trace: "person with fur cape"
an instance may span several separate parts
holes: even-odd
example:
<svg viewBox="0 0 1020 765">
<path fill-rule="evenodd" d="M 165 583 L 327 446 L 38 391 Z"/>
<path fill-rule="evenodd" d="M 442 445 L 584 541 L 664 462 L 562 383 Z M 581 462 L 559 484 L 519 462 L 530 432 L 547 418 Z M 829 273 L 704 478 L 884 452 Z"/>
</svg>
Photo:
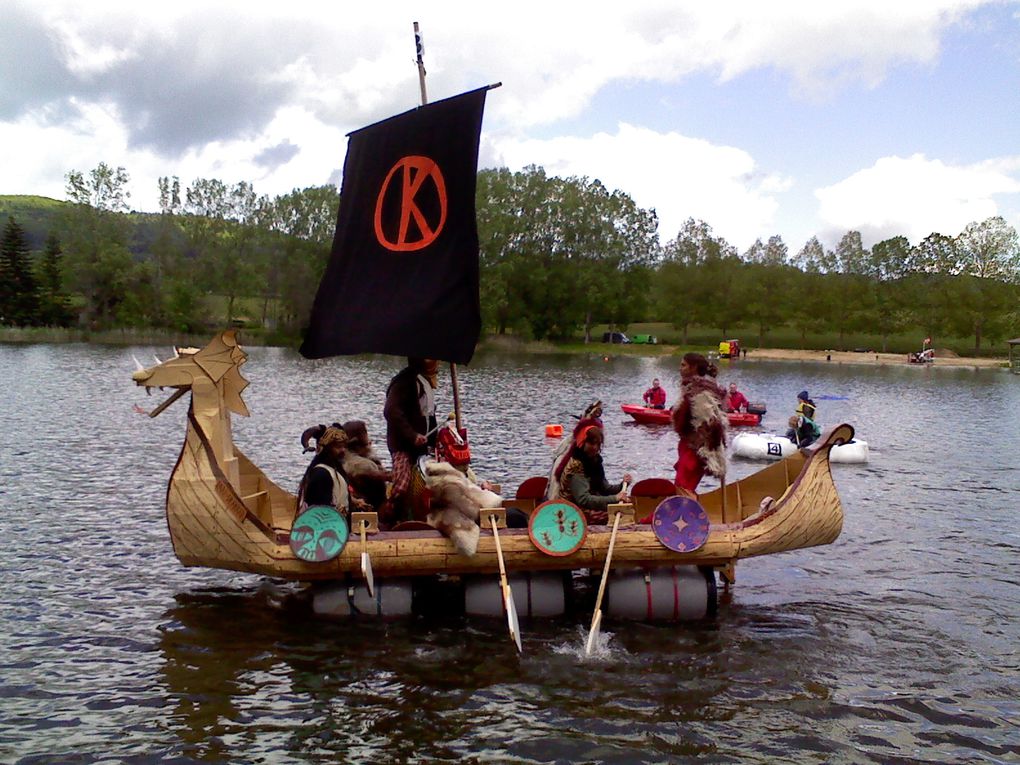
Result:
<svg viewBox="0 0 1020 765">
<path fill-rule="evenodd" d="M 705 473 L 720 477 L 726 476 L 726 419 L 724 408 L 726 393 L 714 380 L 718 370 L 702 354 L 688 353 L 682 359 L 680 368 L 681 374 L 680 400 L 672 411 L 672 424 L 679 437 L 675 481 L 676 487 L 695 496 L 696 489 Z"/>
</svg>

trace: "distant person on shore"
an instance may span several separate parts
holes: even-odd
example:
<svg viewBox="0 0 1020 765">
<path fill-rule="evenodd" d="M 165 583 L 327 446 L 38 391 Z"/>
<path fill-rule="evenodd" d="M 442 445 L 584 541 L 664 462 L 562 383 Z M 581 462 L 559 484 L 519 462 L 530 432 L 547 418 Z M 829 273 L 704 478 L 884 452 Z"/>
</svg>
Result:
<svg viewBox="0 0 1020 765">
<path fill-rule="evenodd" d="M 665 389 L 661 387 L 659 379 L 655 378 L 652 382 L 651 386 L 643 395 L 643 399 L 647 407 L 658 409 L 664 409 L 666 402 L 666 394 Z"/>
<path fill-rule="evenodd" d="M 675 481 L 677 489 L 695 496 L 696 489 L 705 473 L 721 477 L 726 474 L 726 419 L 723 409 L 726 393 L 715 381 L 718 370 L 701 353 L 686 353 L 680 364 L 681 377 L 680 402 L 672 411 L 673 426 L 679 437 Z"/>
<path fill-rule="evenodd" d="M 730 383 L 729 390 L 726 400 L 725 407 L 727 412 L 739 412 L 746 411 L 749 404 L 748 400 L 737 388 L 736 383 Z"/>
<path fill-rule="evenodd" d="M 621 483 L 608 485 L 601 454 L 604 438 L 602 428 L 596 425 L 586 425 L 581 428 L 574 439 L 569 458 L 555 476 L 559 489 L 559 497 L 574 503 L 584 511 L 588 524 L 608 524 L 608 505 L 630 501 L 623 485 L 632 482 L 632 476 L 628 473 L 624 475 Z"/>
</svg>

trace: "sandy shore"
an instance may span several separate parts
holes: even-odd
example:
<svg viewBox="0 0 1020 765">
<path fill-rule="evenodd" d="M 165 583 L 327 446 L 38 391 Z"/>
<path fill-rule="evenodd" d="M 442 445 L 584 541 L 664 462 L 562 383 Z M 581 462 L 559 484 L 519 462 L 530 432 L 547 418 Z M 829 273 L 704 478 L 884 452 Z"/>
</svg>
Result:
<svg viewBox="0 0 1020 765">
<path fill-rule="evenodd" d="M 907 365 L 906 354 L 882 353 L 868 353 L 762 348 L 764 349 L 748 349 L 747 360 L 792 360 L 828 363 L 879 365 Z M 1006 364 L 1006 359 L 963 357 L 954 356 L 942 357 L 937 352 L 933 366 L 1000 367 Z"/>
</svg>

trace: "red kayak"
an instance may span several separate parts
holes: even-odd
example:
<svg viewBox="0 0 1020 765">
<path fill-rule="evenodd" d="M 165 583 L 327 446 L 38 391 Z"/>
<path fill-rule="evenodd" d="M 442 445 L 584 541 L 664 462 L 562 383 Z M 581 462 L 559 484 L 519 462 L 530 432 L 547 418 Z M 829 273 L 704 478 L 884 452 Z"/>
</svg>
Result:
<svg viewBox="0 0 1020 765">
<path fill-rule="evenodd" d="M 636 422 L 643 424 L 670 424 L 670 410 L 650 408 L 639 405 L 623 404 L 621 408 L 623 412 L 633 417 Z M 744 412 L 731 412 L 726 415 L 731 426 L 756 426 L 760 424 L 761 415 Z"/>
</svg>

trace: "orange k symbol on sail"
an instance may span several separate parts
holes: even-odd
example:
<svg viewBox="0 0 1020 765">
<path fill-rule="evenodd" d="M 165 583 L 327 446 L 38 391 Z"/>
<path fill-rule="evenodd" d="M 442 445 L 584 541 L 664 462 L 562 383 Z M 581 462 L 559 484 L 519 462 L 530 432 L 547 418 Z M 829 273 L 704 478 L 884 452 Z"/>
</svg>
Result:
<svg viewBox="0 0 1020 765">
<path fill-rule="evenodd" d="M 436 162 L 430 158 L 422 156 L 405 156 L 392 167 L 382 185 L 377 198 L 374 217 L 374 227 L 377 240 L 386 249 L 403 252 L 420 250 L 428 246 L 439 236 L 446 222 L 448 202 L 444 178 Z M 389 239 L 383 227 L 383 208 L 388 189 L 400 177 L 400 216 L 395 240 Z M 439 211 L 438 220 L 429 221 L 416 202 L 416 198 L 428 181 L 437 199 Z M 410 223 L 413 219 L 416 232 L 412 232 Z"/>
</svg>

